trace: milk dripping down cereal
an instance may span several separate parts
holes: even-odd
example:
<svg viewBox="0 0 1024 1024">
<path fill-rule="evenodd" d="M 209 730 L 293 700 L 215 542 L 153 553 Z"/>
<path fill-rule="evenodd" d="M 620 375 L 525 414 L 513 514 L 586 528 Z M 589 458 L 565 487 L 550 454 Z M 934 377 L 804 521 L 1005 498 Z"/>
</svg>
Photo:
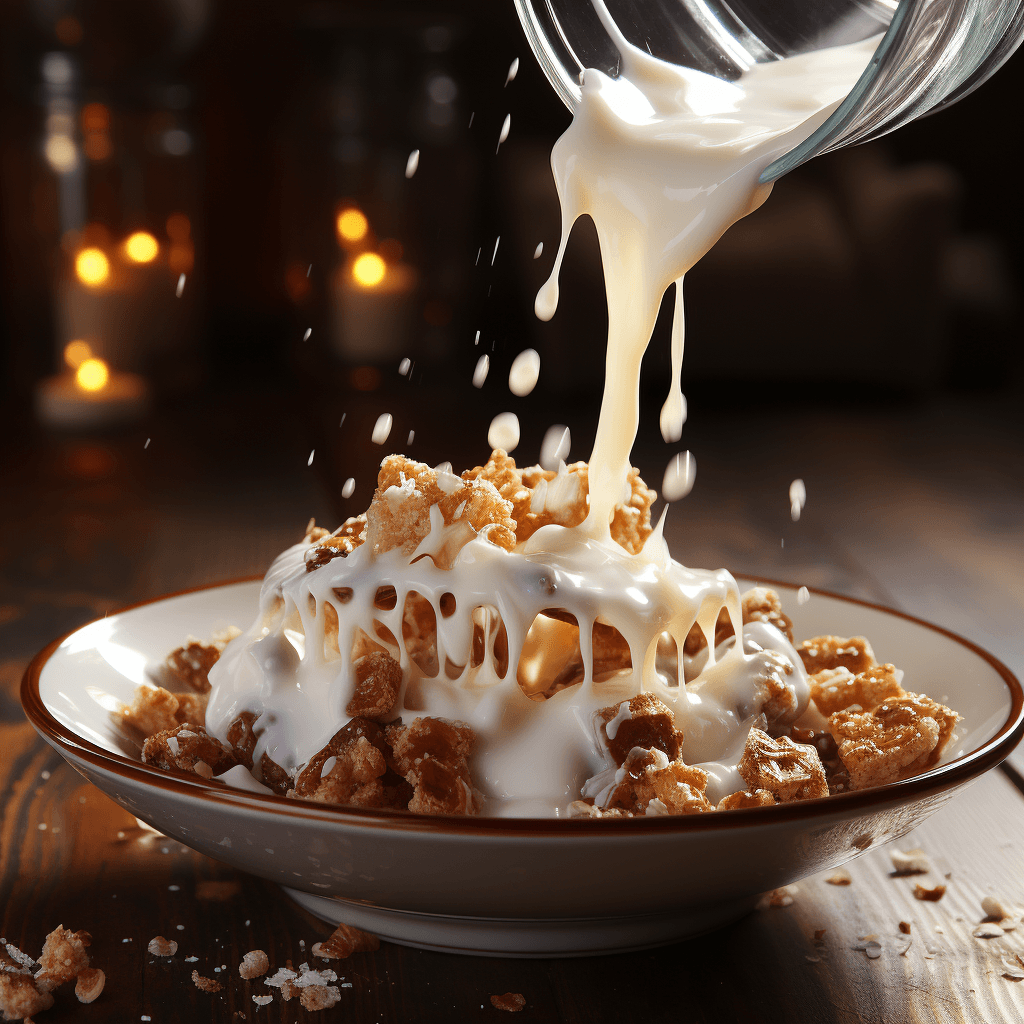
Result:
<svg viewBox="0 0 1024 1024">
<path fill-rule="evenodd" d="M 729 572 L 689 569 L 673 560 L 650 511 L 655 496 L 629 462 L 638 426 L 640 365 L 665 291 L 677 281 L 674 383 L 661 420 L 666 439 L 679 439 L 685 413 L 677 376 L 682 355 L 682 277 L 732 223 L 758 207 L 771 189 L 757 184 L 762 169 L 821 125 L 848 92 L 870 59 L 877 39 L 755 66 L 733 83 L 661 62 L 618 37 L 622 73 L 615 79 L 588 69 L 572 124 L 553 149 L 552 163 L 562 206 L 562 237 L 550 279 L 537 297 L 537 315 L 549 319 L 557 305 L 557 275 L 572 224 L 582 213 L 592 216 L 600 239 L 610 320 L 604 396 L 590 463 L 521 469 L 503 449 L 461 476 L 448 463 L 432 468 L 397 455 L 384 459 L 370 508 L 332 533 L 311 523 L 303 540 L 279 555 L 263 581 L 258 616 L 240 636 L 176 650 L 168 665 L 200 695 L 183 694 L 162 720 L 146 712 L 158 699 L 142 693 L 123 716 L 148 736 L 143 757 L 152 764 L 237 779 L 240 767 L 276 793 L 340 804 L 447 814 L 607 817 L 700 812 L 818 797 L 899 779 L 934 765 L 952 739 L 957 713 L 903 688 L 900 670 L 877 662 L 865 638 L 815 637 L 797 645 L 776 593 L 759 587 L 742 595 Z"/>
</svg>

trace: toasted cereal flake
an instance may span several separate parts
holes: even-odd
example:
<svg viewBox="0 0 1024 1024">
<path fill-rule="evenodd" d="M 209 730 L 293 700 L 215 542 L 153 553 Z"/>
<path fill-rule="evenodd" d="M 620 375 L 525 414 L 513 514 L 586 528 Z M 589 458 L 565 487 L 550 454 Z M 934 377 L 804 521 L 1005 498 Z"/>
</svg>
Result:
<svg viewBox="0 0 1024 1024">
<path fill-rule="evenodd" d="M 365 952 L 378 950 L 380 946 L 380 941 L 376 936 L 349 925 L 339 924 L 330 937 L 322 942 L 314 943 L 311 949 L 312 955 L 326 959 L 344 959 L 356 952 Z"/>
<path fill-rule="evenodd" d="M 84 949 L 91 944 L 91 937 L 88 932 L 82 931 L 72 932 L 60 925 L 46 936 L 42 953 L 39 959 L 40 967 L 34 978 L 39 991 L 49 991 L 74 978 L 89 965 L 89 957 Z"/>
<path fill-rule="evenodd" d="M 220 992 L 223 986 L 219 981 L 199 975 L 198 970 L 193 970 L 191 976 L 192 980 L 196 987 L 202 991 L 210 993 Z"/>
<path fill-rule="evenodd" d="M 490 995 L 490 1001 L 492 1006 L 499 1010 L 510 1012 L 519 1012 L 526 1006 L 526 1000 L 523 994 L 508 992 L 500 995 Z"/>
<path fill-rule="evenodd" d="M 986 939 L 1000 937 L 1004 935 L 1004 929 L 994 922 L 983 922 L 975 927 L 972 931 L 973 937 Z"/>
<path fill-rule="evenodd" d="M 826 883 L 836 886 L 849 886 L 852 882 L 852 878 L 850 874 L 846 869 L 840 868 L 825 879 Z"/>
<path fill-rule="evenodd" d="M 1011 911 L 1003 901 L 996 897 L 992 896 L 985 896 L 981 902 L 981 907 L 986 916 L 995 920 L 1000 921 L 1011 916 Z"/>
<path fill-rule="evenodd" d="M 784 886 L 771 891 L 767 896 L 765 902 L 768 907 L 786 907 L 792 905 L 796 888 L 795 886 Z"/>
<path fill-rule="evenodd" d="M 894 849 L 889 851 L 894 870 L 901 874 L 911 874 L 926 873 L 931 870 L 931 862 L 927 854 L 921 848 L 917 848 L 905 851 Z"/>
<path fill-rule="evenodd" d="M 936 902 L 942 899 L 946 891 L 946 885 L 938 885 L 932 888 L 928 888 L 918 883 L 913 890 L 913 894 L 917 900 Z"/>
<path fill-rule="evenodd" d="M 20 1020 L 50 1008 L 53 1004 L 53 996 L 47 991 L 40 991 L 31 977 L 26 974 L 14 974 L 0 970 L 0 1010 L 5 1020 Z"/>
<path fill-rule="evenodd" d="M 751 790 L 763 789 L 773 793 L 781 801 L 808 799 L 827 796 L 828 790 L 823 767 L 816 749 L 812 746 L 794 743 L 789 737 L 772 738 L 761 729 L 751 727 L 737 771 Z"/>
<path fill-rule="evenodd" d="M 75 993 L 78 1000 L 83 1003 L 92 1003 L 101 993 L 105 984 L 105 973 L 99 968 L 86 968 L 79 973 L 76 980 Z"/>
<path fill-rule="evenodd" d="M 906 934 L 911 934 L 911 923 L 906 921 L 899 921 L 899 929 L 901 933 Z"/>
<path fill-rule="evenodd" d="M 173 956 L 177 953 L 178 946 L 177 942 L 159 935 L 150 940 L 147 947 L 150 953 L 157 956 Z"/>
<path fill-rule="evenodd" d="M 302 1007 L 311 1011 L 329 1009 L 338 1003 L 340 999 L 340 992 L 337 986 L 313 985 L 307 987 L 303 987 L 299 997 Z"/>
<path fill-rule="evenodd" d="M 245 954 L 238 968 L 240 976 L 244 979 L 251 979 L 264 975 L 269 968 L 269 958 L 264 950 L 251 950 Z"/>
</svg>

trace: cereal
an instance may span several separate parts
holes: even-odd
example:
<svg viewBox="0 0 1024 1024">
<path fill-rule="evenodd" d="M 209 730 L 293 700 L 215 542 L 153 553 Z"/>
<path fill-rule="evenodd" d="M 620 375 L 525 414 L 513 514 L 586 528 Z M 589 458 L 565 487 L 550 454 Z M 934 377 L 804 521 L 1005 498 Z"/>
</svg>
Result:
<svg viewBox="0 0 1024 1024">
<path fill-rule="evenodd" d="M 519 1012 L 526 1006 L 526 1000 L 523 994 L 508 992 L 500 995 L 491 995 L 490 998 L 491 1005 L 496 1009 L 509 1012 Z"/>
<path fill-rule="evenodd" d="M 159 934 L 149 941 L 147 948 L 150 953 L 156 956 L 171 957 L 175 955 L 178 949 L 178 943 L 174 940 L 168 939 Z"/>
<path fill-rule="evenodd" d="M 850 774 L 853 787 L 858 789 L 887 784 L 916 773 L 936 763 L 951 737 L 959 715 L 925 697 L 909 693 L 902 697 L 888 699 L 870 712 L 837 712 L 829 717 L 830 730 L 838 745 L 839 755 Z"/>
<path fill-rule="evenodd" d="M 349 925 L 339 924 L 330 937 L 322 942 L 314 943 L 311 950 L 312 955 L 326 959 L 344 959 L 357 952 L 377 951 L 380 946 L 380 941 L 376 936 Z"/>
<path fill-rule="evenodd" d="M 604 809 L 597 807 L 591 802 L 582 799 L 573 801 L 568 808 L 568 814 L 570 818 L 593 818 L 616 817 L 626 817 L 630 815 L 617 808 Z"/>
<path fill-rule="evenodd" d="M 604 807 L 617 808 L 630 813 L 647 815 L 700 813 L 714 809 L 704 794 L 707 783 L 707 773 L 700 769 L 669 758 L 661 749 L 636 746 L 629 752 L 616 779 L 622 776 L 604 803 Z"/>
<path fill-rule="evenodd" d="M 91 1003 L 101 994 L 105 985 L 105 973 L 99 968 L 85 968 L 79 974 L 76 980 L 75 994 L 80 1003 Z"/>
<path fill-rule="evenodd" d="M 82 931 L 72 932 L 59 925 L 45 937 L 43 950 L 39 959 L 40 968 L 35 977 L 36 984 L 40 991 L 51 991 L 55 988 L 76 977 L 83 970 L 89 966 L 89 957 L 85 950 L 91 943 L 91 937 L 88 932 Z"/>
<path fill-rule="evenodd" d="M 172 729 L 182 724 L 203 725 L 205 713 L 205 699 L 196 694 L 174 694 L 164 688 L 140 684 L 135 691 L 130 705 L 122 705 L 119 716 L 124 725 L 137 730 L 145 736 Z"/>
<path fill-rule="evenodd" d="M 198 970 L 192 970 L 191 978 L 196 987 L 202 991 L 212 994 L 221 991 L 223 986 L 219 981 L 199 975 Z"/>
<path fill-rule="evenodd" d="M 845 668 L 856 674 L 863 672 L 876 664 L 873 651 L 868 641 L 863 637 L 855 637 L 846 639 L 831 635 L 825 635 L 806 640 L 797 646 L 797 651 L 803 661 L 807 674 L 815 674 L 825 669 Z"/>
<path fill-rule="evenodd" d="M 245 954 L 238 966 L 238 971 L 241 978 L 248 980 L 263 976 L 269 968 L 269 958 L 264 950 L 251 950 Z"/>
<path fill-rule="evenodd" d="M 475 739 L 473 732 L 465 723 L 429 717 L 416 719 L 408 726 L 395 724 L 387 727 L 386 736 L 393 749 L 391 765 L 414 789 L 408 810 L 429 814 L 475 814 L 479 809 L 479 795 L 472 789 L 470 772 L 467 761 Z"/>
<path fill-rule="evenodd" d="M 269 755 L 264 753 L 260 760 L 257 776 L 260 781 L 278 795 L 285 795 L 292 786 L 292 779 L 283 768 L 271 759 Z"/>
<path fill-rule="evenodd" d="M 729 795 L 721 799 L 716 807 L 717 811 L 751 807 L 770 806 L 776 803 L 774 795 L 766 789 L 759 789 L 752 791 L 740 791 Z"/>
<path fill-rule="evenodd" d="M 925 887 L 919 883 L 914 886 L 913 895 L 917 900 L 936 902 L 942 899 L 946 891 L 946 886 L 941 884 L 931 888 Z"/>
<path fill-rule="evenodd" d="M 890 664 L 872 666 L 856 675 L 846 668 L 825 669 L 811 676 L 811 697 L 820 711 L 826 716 L 855 706 L 864 711 L 871 710 L 885 700 L 906 695 L 901 683 L 903 673 Z"/>
<path fill-rule="evenodd" d="M 759 728 L 751 728 L 738 767 L 739 774 L 752 790 L 765 789 L 781 801 L 816 798 L 829 795 L 822 764 L 814 747 L 795 743 L 787 737 L 773 738 Z"/>
<path fill-rule="evenodd" d="M 673 712 L 657 698 L 650 694 L 644 693 L 617 704 L 597 710 L 594 719 L 599 742 L 605 747 L 616 764 L 621 765 L 634 747 L 658 749 L 667 755 L 668 760 L 673 761 L 678 757 L 683 738 L 682 733 L 676 730 Z"/>
<path fill-rule="evenodd" d="M 0 971 L 0 1008 L 5 1020 L 19 1020 L 51 1008 L 54 1000 L 50 992 L 38 989 L 31 976 Z"/>
<path fill-rule="evenodd" d="M 365 541 L 367 521 L 365 514 L 347 520 L 332 535 L 321 528 L 313 528 L 307 531 L 306 539 L 313 545 L 307 551 L 304 557 L 306 572 L 313 571 L 337 557 L 346 557 Z"/>
<path fill-rule="evenodd" d="M 166 665 L 171 674 L 179 681 L 198 693 L 209 693 L 210 687 L 208 672 L 220 657 L 221 649 L 217 646 L 203 644 L 197 641 L 190 641 L 170 654 L 166 660 Z"/>
<path fill-rule="evenodd" d="M 401 665 L 387 653 L 373 652 L 357 660 L 352 667 L 355 683 L 353 695 L 346 707 L 346 713 L 351 716 L 372 719 L 382 719 L 390 713 L 396 702 L 402 679 Z"/>
<path fill-rule="evenodd" d="M 850 874 L 847 870 L 841 868 L 837 870 L 825 879 L 826 883 L 835 886 L 849 886 L 852 882 L 852 878 Z"/>
<path fill-rule="evenodd" d="M 757 621 L 772 625 L 785 635 L 789 641 L 793 643 L 792 621 L 783 612 L 780 598 L 773 589 L 762 587 L 754 587 L 741 595 L 742 619 L 744 624 Z"/>
<path fill-rule="evenodd" d="M 228 770 L 237 763 L 233 754 L 217 740 L 207 734 L 204 727 L 186 724 L 153 734 L 145 741 L 142 752 L 142 759 L 145 763 L 166 769 L 175 769 L 183 771 L 194 771 L 199 761 L 209 766 L 213 773 L 218 775 Z"/>
<path fill-rule="evenodd" d="M 313 985 L 302 988 L 299 995 L 300 1003 L 304 1009 L 312 1011 L 328 1009 L 337 1004 L 340 999 L 340 991 L 337 986 Z"/>
<path fill-rule="evenodd" d="M 325 747 L 315 755 L 295 780 L 294 789 L 290 790 L 288 795 L 308 800 L 364 806 L 384 806 L 385 791 L 380 780 L 387 770 L 386 756 L 387 750 L 383 729 L 376 723 L 362 718 L 354 718 L 336 733 Z"/>
<path fill-rule="evenodd" d="M 894 870 L 900 874 L 928 873 L 931 869 L 931 862 L 927 854 L 920 847 L 906 851 L 895 849 L 890 850 L 890 857 Z"/>
</svg>

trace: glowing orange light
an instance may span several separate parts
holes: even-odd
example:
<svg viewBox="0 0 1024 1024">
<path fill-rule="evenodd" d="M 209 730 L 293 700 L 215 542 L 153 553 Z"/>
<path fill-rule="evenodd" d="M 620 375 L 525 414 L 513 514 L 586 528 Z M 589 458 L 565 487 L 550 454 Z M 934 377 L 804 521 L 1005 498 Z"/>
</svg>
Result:
<svg viewBox="0 0 1024 1024">
<path fill-rule="evenodd" d="M 367 218 L 360 210 L 353 208 L 342 210 L 338 215 L 336 221 L 337 232 L 342 239 L 349 242 L 357 242 L 366 237 L 369 227 Z"/>
<path fill-rule="evenodd" d="M 384 279 L 387 267 L 385 260 L 376 253 L 366 252 L 359 255 L 355 260 L 352 267 L 352 276 L 357 283 L 365 287 L 373 287 L 377 285 Z"/>
<path fill-rule="evenodd" d="M 156 256 L 159 250 L 158 242 L 149 232 L 139 231 L 130 235 L 124 245 L 126 255 L 132 260 L 139 263 L 147 263 L 152 261 Z"/>
<path fill-rule="evenodd" d="M 76 369 L 92 356 L 91 346 L 86 341 L 80 340 L 73 340 L 65 346 L 63 355 L 66 365 L 72 369 Z"/>
<path fill-rule="evenodd" d="M 108 278 L 110 269 L 109 262 L 105 254 L 99 248 L 91 247 L 81 251 L 76 258 L 75 267 L 76 273 L 80 280 L 87 285 L 94 286 L 100 285 Z"/>
<path fill-rule="evenodd" d="M 101 390 L 107 383 L 109 376 L 109 371 L 107 365 L 102 359 L 91 357 L 82 362 L 76 372 L 76 382 L 83 390 L 92 392 Z"/>
</svg>

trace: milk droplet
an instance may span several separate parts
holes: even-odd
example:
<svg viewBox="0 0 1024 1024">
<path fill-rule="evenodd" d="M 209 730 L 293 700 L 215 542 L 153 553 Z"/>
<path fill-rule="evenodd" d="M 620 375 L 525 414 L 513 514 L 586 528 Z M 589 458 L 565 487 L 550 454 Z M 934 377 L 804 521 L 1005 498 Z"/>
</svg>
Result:
<svg viewBox="0 0 1024 1024">
<path fill-rule="evenodd" d="M 144 445 L 144 449 L 148 449 L 149 446 L 151 442 L 151 438 L 147 438 L 147 439 Z"/>
<path fill-rule="evenodd" d="M 307 328 L 303 336 L 303 342 L 307 341 L 310 337 L 312 332 L 311 328 Z"/>
<path fill-rule="evenodd" d="M 789 490 L 789 496 L 791 508 L 791 516 L 793 521 L 799 521 L 802 510 L 806 502 L 806 489 L 803 480 L 799 478 L 792 481 Z"/>
<path fill-rule="evenodd" d="M 797 596 L 797 601 L 798 605 L 804 605 L 810 598 L 810 594 L 808 589 L 806 586 L 802 586 L 798 589 Z"/>
<path fill-rule="evenodd" d="M 543 469 L 550 471 L 557 471 L 560 462 L 567 461 L 571 446 L 571 437 L 569 428 L 561 424 L 555 424 L 548 428 L 542 441 L 539 460 Z"/>
<path fill-rule="evenodd" d="M 531 348 L 523 351 L 514 359 L 510 369 L 509 378 L 509 389 L 515 396 L 524 397 L 530 394 L 536 385 L 539 377 L 540 367 L 540 357 L 536 350 Z"/>
<path fill-rule="evenodd" d="M 485 354 L 478 359 L 472 379 L 473 386 L 480 389 L 485 382 L 489 371 L 489 356 Z"/>
<path fill-rule="evenodd" d="M 497 252 L 499 247 L 500 241 L 500 234 L 496 239 L 492 255 L 491 264 L 493 266 L 495 262 Z"/>
<path fill-rule="evenodd" d="M 481 335 L 481 331 L 477 330 L 475 334 L 474 342 L 474 346 L 478 346 L 480 341 Z"/>
<path fill-rule="evenodd" d="M 420 149 L 415 149 L 408 155 L 405 171 L 405 177 L 410 180 L 415 174 L 418 168 L 420 153 Z"/>
<path fill-rule="evenodd" d="M 179 276 L 176 287 L 176 297 L 180 298 L 182 296 L 186 280 L 186 275 L 182 272 Z"/>
<path fill-rule="evenodd" d="M 407 375 L 411 367 L 411 360 L 407 357 L 401 360 L 398 370 L 399 374 L 404 376 Z"/>
<path fill-rule="evenodd" d="M 506 79 L 505 86 L 511 83 L 515 79 L 519 69 L 519 57 L 514 58 L 509 67 Z"/>
<path fill-rule="evenodd" d="M 513 451 L 518 445 L 520 438 L 520 427 L 518 417 L 513 412 L 505 412 L 497 415 L 493 418 L 488 431 L 487 440 L 492 449 L 502 448 L 507 452 Z"/>
<path fill-rule="evenodd" d="M 342 497 L 346 499 L 350 498 L 354 492 L 355 488 L 355 479 L 350 477 L 345 482 L 342 488 Z"/>
<path fill-rule="evenodd" d="M 389 413 L 384 413 L 379 416 L 376 422 L 370 439 L 376 444 L 383 445 L 387 440 L 390 434 L 393 422 L 393 416 Z"/>
<path fill-rule="evenodd" d="M 536 247 L 533 255 L 533 259 L 538 259 L 542 255 L 544 246 L 543 242 L 539 242 Z"/>
<path fill-rule="evenodd" d="M 666 400 L 660 414 L 659 425 L 663 439 L 668 443 L 675 443 L 681 439 L 683 427 L 687 418 L 687 404 L 685 396 L 678 392 L 672 391 Z"/>
<path fill-rule="evenodd" d="M 314 459 L 315 449 L 310 452 L 309 458 L 308 456 L 307 466 L 311 466 Z"/>
<path fill-rule="evenodd" d="M 676 455 L 669 463 L 664 475 L 662 489 L 662 496 L 669 502 L 678 500 L 690 493 L 694 484 L 696 468 L 695 458 L 689 450 Z"/>
<path fill-rule="evenodd" d="M 500 145 L 506 140 L 509 134 L 511 122 L 511 116 L 509 113 L 504 120 L 499 136 L 498 145 L 496 148 L 496 152 L 500 149 Z"/>
<path fill-rule="evenodd" d="M 407 446 L 409 446 L 413 443 L 415 435 L 415 430 L 410 430 L 408 434 L 407 441 Z"/>
</svg>

